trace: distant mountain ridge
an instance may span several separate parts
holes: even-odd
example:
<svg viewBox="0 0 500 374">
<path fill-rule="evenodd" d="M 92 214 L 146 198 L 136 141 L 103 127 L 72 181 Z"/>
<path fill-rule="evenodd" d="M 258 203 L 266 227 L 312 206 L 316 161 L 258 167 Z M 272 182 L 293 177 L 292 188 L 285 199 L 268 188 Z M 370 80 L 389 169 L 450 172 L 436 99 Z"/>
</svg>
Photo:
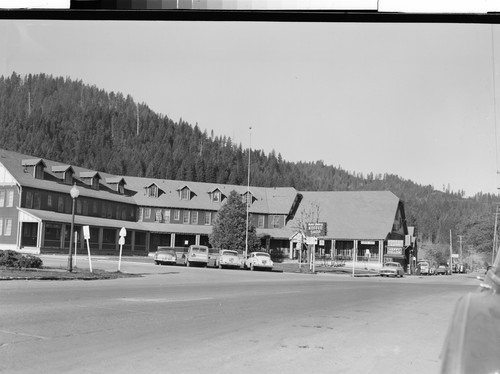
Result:
<svg viewBox="0 0 500 374">
<path fill-rule="evenodd" d="M 197 124 L 193 126 L 180 119 L 176 122 L 165 116 L 155 113 L 144 103 L 136 103 L 130 95 L 106 91 L 76 80 L 42 74 L 22 76 L 14 73 L 9 77 L 0 77 L 0 148 L 114 174 L 121 175 L 240 185 L 246 185 L 248 153 L 240 144 L 234 144 L 231 138 L 201 131 Z M 417 227 L 419 239 L 433 243 L 449 243 L 449 231 L 461 232 L 467 239 L 473 217 L 489 227 L 492 223 L 495 203 L 500 201 L 498 196 L 481 193 L 472 198 L 464 198 L 464 192 L 437 191 L 431 186 L 423 186 L 395 175 L 354 174 L 322 162 L 288 162 L 273 151 L 266 155 L 262 150 L 253 149 L 251 155 L 251 185 L 266 187 L 293 187 L 300 191 L 390 190 L 404 201 L 408 225 Z M 493 236 L 486 232 L 483 237 L 469 244 L 486 252 Z"/>
</svg>

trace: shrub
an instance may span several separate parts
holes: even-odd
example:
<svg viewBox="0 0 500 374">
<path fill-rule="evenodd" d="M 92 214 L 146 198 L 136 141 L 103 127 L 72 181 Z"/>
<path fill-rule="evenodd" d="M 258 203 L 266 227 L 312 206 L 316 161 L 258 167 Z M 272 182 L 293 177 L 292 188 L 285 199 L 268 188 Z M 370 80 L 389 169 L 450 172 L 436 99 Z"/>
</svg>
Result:
<svg viewBox="0 0 500 374">
<path fill-rule="evenodd" d="M 15 251 L 9 250 L 0 250 L 0 266 L 10 268 L 40 268 L 43 264 L 42 260 L 36 256 L 30 255 L 23 255 Z"/>
</svg>

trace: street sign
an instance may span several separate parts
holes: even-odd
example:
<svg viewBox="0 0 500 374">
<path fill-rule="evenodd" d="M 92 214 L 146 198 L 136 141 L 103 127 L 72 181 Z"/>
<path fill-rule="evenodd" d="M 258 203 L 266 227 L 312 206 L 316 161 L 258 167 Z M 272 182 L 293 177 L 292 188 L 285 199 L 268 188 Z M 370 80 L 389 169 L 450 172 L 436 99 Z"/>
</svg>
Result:
<svg viewBox="0 0 500 374">
<path fill-rule="evenodd" d="M 121 237 L 125 237 L 127 234 L 127 232 L 125 228 L 123 227 L 122 227 L 119 233 L 120 238 Z"/>
<path fill-rule="evenodd" d="M 308 224 L 307 222 L 306 235 L 309 236 L 316 236 L 314 237 L 322 236 L 326 236 L 327 231 L 327 227 L 326 222 L 309 222 Z"/>
<path fill-rule="evenodd" d="M 83 226 L 83 230 L 84 238 L 85 240 L 90 239 L 90 231 L 89 226 Z"/>
<path fill-rule="evenodd" d="M 309 237 L 306 237 L 306 244 L 309 245 L 316 245 L 317 243 L 317 238 L 315 237 L 310 236 L 311 237 L 307 236 Z"/>
<path fill-rule="evenodd" d="M 125 237 L 123 236 L 122 235 L 119 239 L 119 245 L 121 245 L 121 246 L 125 244 Z"/>
</svg>

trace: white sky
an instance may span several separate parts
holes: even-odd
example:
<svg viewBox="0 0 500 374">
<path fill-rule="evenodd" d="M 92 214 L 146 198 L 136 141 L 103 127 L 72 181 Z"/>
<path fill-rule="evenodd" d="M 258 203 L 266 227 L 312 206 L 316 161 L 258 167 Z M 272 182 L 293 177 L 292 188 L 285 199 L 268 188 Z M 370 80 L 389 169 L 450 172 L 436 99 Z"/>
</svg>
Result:
<svg viewBox="0 0 500 374">
<path fill-rule="evenodd" d="M 323 161 L 351 172 L 395 174 L 423 185 L 433 185 L 437 190 L 449 184 L 452 190 L 465 190 L 467 195 L 483 192 L 497 193 L 497 160 L 493 76 L 500 72 L 500 29 L 494 25 L 495 66 L 493 70 L 492 26 L 468 24 L 402 24 L 215 22 L 161 22 L 0 20 L 0 75 L 10 76 L 14 70 L 21 75 L 43 73 L 66 77 L 127 95 L 176 121 L 180 118 L 207 131 L 228 136 L 245 147 L 249 147 L 250 131 L 252 148 L 263 149 L 266 154 L 274 150 L 289 161 Z M 500 87 L 497 80 L 497 103 L 500 99 Z"/>
</svg>

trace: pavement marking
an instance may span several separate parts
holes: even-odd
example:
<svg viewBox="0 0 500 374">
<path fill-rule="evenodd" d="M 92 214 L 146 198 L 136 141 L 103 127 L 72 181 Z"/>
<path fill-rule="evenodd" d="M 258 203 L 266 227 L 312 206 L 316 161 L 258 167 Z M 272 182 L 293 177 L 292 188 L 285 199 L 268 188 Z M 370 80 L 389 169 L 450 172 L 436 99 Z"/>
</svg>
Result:
<svg viewBox="0 0 500 374">
<path fill-rule="evenodd" d="M 50 340 L 50 338 L 42 336 L 30 334 L 19 332 L 14 331 L 0 330 L 0 333 L 4 333 L 6 334 L 19 336 L 28 337 L 44 340 Z"/>
<path fill-rule="evenodd" d="M 190 298 L 178 299 L 156 298 L 122 298 L 116 299 L 122 301 L 135 302 L 139 302 L 162 303 L 183 302 L 200 301 L 209 300 L 213 300 L 213 298 L 211 297 L 205 297 L 201 298 Z"/>
</svg>

